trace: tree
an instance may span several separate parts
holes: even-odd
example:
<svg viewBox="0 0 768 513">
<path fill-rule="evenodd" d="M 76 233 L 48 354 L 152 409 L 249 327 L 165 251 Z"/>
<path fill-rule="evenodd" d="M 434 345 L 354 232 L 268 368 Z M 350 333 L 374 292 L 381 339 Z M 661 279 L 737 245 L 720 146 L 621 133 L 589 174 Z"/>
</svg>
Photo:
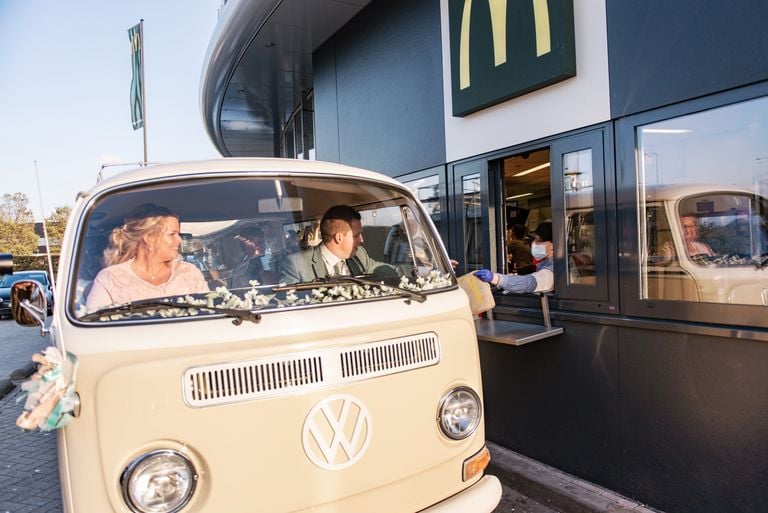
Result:
<svg viewBox="0 0 768 513">
<path fill-rule="evenodd" d="M 52 214 L 46 218 L 46 228 L 48 235 L 51 253 L 54 254 L 59 254 L 61 247 L 61 243 L 68 218 L 71 213 L 71 207 L 67 206 L 60 206 L 55 208 Z"/>
<path fill-rule="evenodd" d="M 20 193 L 3 194 L 0 203 L 0 252 L 11 253 L 18 255 L 30 255 L 36 252 L 38 241 L 34 228 L 34 216 L 28 205 L 29 200 L 25 194 Z"/>
</svg>

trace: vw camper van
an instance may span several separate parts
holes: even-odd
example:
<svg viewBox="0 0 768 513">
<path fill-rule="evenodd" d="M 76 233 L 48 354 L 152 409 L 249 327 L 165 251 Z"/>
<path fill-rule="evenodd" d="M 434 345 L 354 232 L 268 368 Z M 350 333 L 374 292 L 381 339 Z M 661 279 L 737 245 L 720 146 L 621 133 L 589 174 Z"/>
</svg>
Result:
<svg viewBox="0 0 768 513">
<path fill-rule="evenodd" d="M 57 437 L 65 512 L 184 513 L 243 511 L 286 512 L 490 512 L 496 507 L 502 490 L 497 478 L 483 474 L 490 457 L 484 441 L 482 386 L 475 330 L 466 295 L 458 286 L 449 258 L 426 211 L 405 186 L 382 175 L 334 164 L 278 159 L 226 159 L 144 167 L 113 175 L 78 197 L 63 238 L 51 332 L 56 346 L 78 362 L 71 386 L 77 401 Z M 169 210 L 179 221 L 177 257 L 205 286 L 193 292 L 109 303 L 88 301 L 100 283 L 105 253 L 116 230 L 126 230 L 126 220 L 142 204 Z M 361 216 L 360 251 L 374 264 L 364 271 L 297 279 L 286 273 L 288 263 L 315 251 L 323 241 L 319 224 L 328 208 L 339 205 L 353 207 Z M 14 295 L 14 315 L 23 325 L 45 321 L 44 297 L 19 287 Z M 237 277 L 246 262 L 256 270 L 245 282 Z"/>
</svg>

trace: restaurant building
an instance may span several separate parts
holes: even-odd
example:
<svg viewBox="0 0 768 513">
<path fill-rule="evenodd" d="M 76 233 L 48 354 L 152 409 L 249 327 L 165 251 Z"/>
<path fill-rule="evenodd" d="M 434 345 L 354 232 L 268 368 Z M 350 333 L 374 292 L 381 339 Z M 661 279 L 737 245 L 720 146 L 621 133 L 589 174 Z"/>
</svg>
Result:
<svg viewBox="0 0 768 513">
<path fill-rule="evenodd" d="M 768 498 L 768 236 L 766 221 L 768 200 L 768 3 L 759 0 L 609 2 L 605 0 L 233 0 L 223 3 L 203 71 L 201 98 L 204 123 L 223 156 L 280 156 L 336 162 L 379 171 L 409 184 L 431 212 L 450 255 L 459 261 L 458 275 L 482 268 L 508 272 L 506 231 L 519 224 L 532 231 L 542 220 L 553 222 L 555 289 L 547 299 L 552 326 L 530 341 L 518 335 L 519 328 L 544 325 L 547 312 L 540 297 L 499 293 L 479 341 L 483 371 L 487 434 L 490 441 L 668 512 L 764 511 Z"/>
</svg>

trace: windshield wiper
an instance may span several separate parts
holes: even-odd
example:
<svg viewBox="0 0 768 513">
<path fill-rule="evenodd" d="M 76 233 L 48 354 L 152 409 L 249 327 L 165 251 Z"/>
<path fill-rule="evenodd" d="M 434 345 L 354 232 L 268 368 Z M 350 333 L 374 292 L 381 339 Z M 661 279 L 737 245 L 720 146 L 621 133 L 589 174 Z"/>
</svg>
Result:
<svg viewBox="0 0 768 513">
<path fill-rule="evenodd" d="M 273 287 L 273 291 L 277 292 L 281 292 L 293 290 L 308 290 L 320 287 L 327 287 L 345 283 L 353 283 L 359 285 L 365 285 L 382 288 L 383 287 L 397 291 L 399 296 L 405 296 L 407 303 L 414 300 L 420 303 L 426 301 L 427 296 L 423 293 L 410 290 L 397 286 L 390 285 L 364 277 L 358 276 L 336 276 L 320 280 L 287 285 L 283 286 Z"/>
<path fill-rule="evenodd" d="M 223 314 L 227 317 L 234 317 L 232 323 L 239 326 L 244 321 L 250 321 L 256 323 L 261 322 L 261 315 L 248 310 L 244 310 L 204 305 L 198 305 L 159 300 L 143 300 L 105 308 L 91 312 L 79 318 L 81 320 L 97 320 L 104 316 L 119 314 L 143 313 L 160 308 L 161 309 L 169 309 L 174 308 L 204 310 Z"/>
<path fill-rule="evenodd" d="M 756 271 L 757 270 L 761 270 L 767 267 L 768 265 L 768 252 L 761 255 L 760 255 L 759 259 L 755 266 Z"/>
</svg>

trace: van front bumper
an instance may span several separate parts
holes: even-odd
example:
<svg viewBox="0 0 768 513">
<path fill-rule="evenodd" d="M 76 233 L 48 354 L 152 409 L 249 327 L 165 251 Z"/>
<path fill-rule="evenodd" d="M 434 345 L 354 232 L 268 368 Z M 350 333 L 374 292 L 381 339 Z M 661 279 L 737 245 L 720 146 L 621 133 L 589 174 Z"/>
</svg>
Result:
<svg viewBox="0 0 768 513">
<path fill-rule="evenodd" d="M 486 475 L 473 485 L 465 490 L 422 511 L 419 513 L 489 513 L 493 511 L 500 501 L 502 490 L 500 482 L 497 477 L 490 475 Z"/>
</svg>

